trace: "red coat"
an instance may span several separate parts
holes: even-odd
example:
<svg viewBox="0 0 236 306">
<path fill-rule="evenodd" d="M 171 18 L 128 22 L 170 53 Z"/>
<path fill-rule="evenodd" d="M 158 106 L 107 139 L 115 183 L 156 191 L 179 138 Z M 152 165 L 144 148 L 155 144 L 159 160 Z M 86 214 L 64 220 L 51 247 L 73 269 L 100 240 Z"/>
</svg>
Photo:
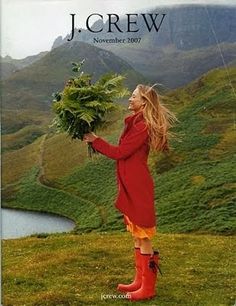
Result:
<svg viewBox="0 0 236 306">
<path fill-rule="evenodd" d="M 93 148 L 109 158 L 116 160 L 116 168 L 118 189 L 118 193 L 115 205 L 118 210 L 129 217 L 130 221 L 139 226 L 144 227 L 152 227 L 156 225 L 154 201 L 154 183 L 148 168 L 147 162 L 149 151 L 148 139 L 149 137 L 147 128 L 141 111 L 125 118 L 125 122 L 126 126 L 119 140 L 119 145 L 115 146 L 110 144 L 100 137 L 96 138 L 92 143 Z"/>
</svg>

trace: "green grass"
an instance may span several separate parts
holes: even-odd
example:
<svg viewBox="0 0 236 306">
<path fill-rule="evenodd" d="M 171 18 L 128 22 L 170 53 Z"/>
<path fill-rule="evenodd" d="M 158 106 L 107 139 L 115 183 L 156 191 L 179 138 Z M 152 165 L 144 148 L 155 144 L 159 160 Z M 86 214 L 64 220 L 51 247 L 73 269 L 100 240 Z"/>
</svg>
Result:
<svg viewBox="0 0 236 306">
<path fill-rule="evenodd" d="M 42 135 L 41 137 L 37 138 L 34 142 L 20 149 L 6 152 L 2 156 L 2 162 L 3 166 L 2 177 L 2 185 L 3 189 L 7 188 L 13 184 L 18 184 L 19 180 L 26 176 L 28 172 L 33 167 L 37 167 L 39 164 L 40 149 L 43 137 Z"/>
<path fill-rule="evenodd" d="M 46 129 L 41 126 L 33 125 L 28 125 L 14 133 L 9 134 L 5 135 L 2 136 L 2 147 L 1 149 L 2 153 L 9 151 L 16 150 L 22 148 L 27 145 L 33 143 L 36 139 L 45 134 L 45 130 Z"/>
<path fill-rule="evenodd" d="M 28 108 L 29 109 L 19 109 L 21 110 L 13 109 L 2 109 L 2 134 L 6 136 L 6 144 L 5 141 L 5 137 L 3 137 L 3 145 L 6 145 L 9 137 L 13 143 L 13 139 L 17 137 L 21 137 L 29 133 L 32 129 L 36 129 L 37 125 L 39 129 L 46 130 L 50 121 L 51 121 L 52 115 L 49 111 L 41 111 Z"/>
<path fill-rule="evenodd" d="M 236 221 L 234 211 L 236 199 L 235 189 L 236 173 L 234 165 L 236 157 L 236 141 L 233 109 L 235 101 L 231 88 L 227 82 L 228 75 L 224 69 L 217 69 L 210 72 L 186 87 L 171 93 L 164 99 L 176 110 L 180 123 L 174 128 L 179 138 L 172 141 L 173 150 L 169 155 L 157 154 L 150 154 L 149 163 L 155 183 L 155 201 L 157 216 L 158 228 L 161 233 L 182 233 L 192 232 L 230 235 L 236 233 Z M 115 162 L 101 155 L 90 161 L 86 156 L 86 144 L 77 141 L 71 142 L 62 135 L 52 135 L 45 140 L 44 146 L 38 141 L 21 149 L 4 155 L 5 166 L 7 160 L 8 170 L 3 171 L 4 188 L 3 193 L 3 206 L 54 212 L 74 219 L 77 225 L 75 232 L 87 231 L 107 231 L 122 229 L 122 217 L 114 207 L 117 190 L 115 174 Z M 116 144 L 123 125 L 123 120 L 120 116 L 116 123 L 100 134 L 111 143 Z M 230 68 L 228 72 L 234 87 L 236 78 L 236 69 Z M 42 158 L 44 175 L 40 169 L 40 153 Z M 10 165 L 14 165 L 15 172 L 10 171 Z M 14 178 L 14 187 L 10 184 Z M 27 159 L 27 163 L 20 162 Z M 28 165 L 22 168 L 21 164 Z M 40 184 L 37 176 L 40 176 Z"/>
<path fill-rule="evenodd" d="M 235 219 L 234 215 L 235 195 L 235 185 L 236 177 L 232 170 L 234 161 L 230 159 L 223 162 L 211 162 L 207 161 L 195 163 L 188 163 L 184 166 L 177 166 L 172 169 L 161 174 L 154 174 L 156 207 L 159 232 L 193 232 L 227 234 L 235 234 Z M 96 230 L 97 231 L 109 231 L 122 228 L 122 219 L 120 214 L 114 207 L 116 192 L 116 185 L 113 162 L 101 157 L 96 162 L 90 161 L 82 166 L 66 179 L 60 180 L 60 183 L 52 188 L 40 184 L 37 180 L 38 170 L 34 169 L 28 175 L 17 187 L 16 197 L 8 201 L 8 207 L 15 207 L 43 211 L 54 212 L 72 219 L 77 223 L 76 232 Z"/>
<path fill-rule="evenodd" d="M 50 235 L 46 233 L 40 233 L 29 238 L 3 241 L 3 290 L 4 306 L 25 306 L 107 305 L 131 305 L 122 299 L 113 299 L 101 300 L 101 294 L 117 294 L 116 287 L 118 282 L 129 282 L 133 275 L 133 248 L 131 236 L 125 232 L 122 216 L 114 207 L 117 190 L 115 174 L 115 162 L 101 155 L 91 160 L 87 159 L 86 144 L 77 141 L 73 142 L 63 135 L 54 135 L 50 133 L 19 149 L 3 153 L 3 180 L 2 203 L 3 207 L 10 207 L 55 213 L 73 219 L 77 225 L 72 233 Z M 159 278 L 157 287 L 158 295 L 154 300 L 142 302 L 136 304 L 168 306 L 182 305 L 189 306 L 232 306 L 235 301 L 235 235 L 236 231 L 235 208 L 236 199 L 235 190 L 236 173 L 234 169 L 236 154 L 234 112 L 235 99 L 227 82 L 228 78 L 225 70 L 217 69 L 203 76 L 187 87 L 171 92 L 165 99 L 176 112 L 180 122 L 175 128 L 178 138 L 172 141 L 173 150 L 169 155 L 151 154 L 148 161 L 155 183 L 155 199 L 158 233 L 154 240 L 154 246 L 160 250 L 163 276 Z M 100 134 L 111 143 L 116 144 L 123 125 L 124 111 L 116 122 Z M 228 70 L 234 87 L 235 86 L 236 68 Z M 13 145 L 15 135 L 11 135 L 8 141 Z"/>
<path fill-rule="evenodd" d="M 94 229 L 99 228 L 102 222 L 100 217 L 99 210 L 99 206 L 97 209 L 92 202 L 78 198 L 69 193 L 48 187 L 44 186 L 38 182 L 37 178 L 38 172 L 38 168 L 33 168 L 24 179 L 21 180 L 20 185 L 21 186 L 17 185 L 17 190 L 15 197 L 9 201 L 8 207 L 15 207 L 23 209 L 29 209 L 37 211 L 46 212 L 52 212 L 69 218 L 75 220 L 77 224 L 76 231 L 83 230 L 83 232 Z"/>
<path fill-rule="evenodd" d="M 133 260 L 133 242 L 129 233 L 108 232 L 77 235 L 68 234 L 46 235 L 42 238 L 32 237 L 20 239 L 3 241 L 3 302 L 4 306 L 17 305 L 36 306 L 37 305 L 50 306 L 83 305 L 130 305 L 130 302 L 118 298 L 101 300 L 101 295 L 119 295 L 115 288 L 119 282 L 129 283 L 132 279 L 134 273 Z M 232 306 L 235 301 L 236 270 L 234 266 L 236 241 L 235 237 L 229 237 L 205 235 L 179 234 L 164 234 L 158 233 L 154 238 L 153 242 L 154 248 L 159 250 L 161 258 L 160 265 L 163 275 L 158 275 L 157 296 L 152 300 L 135 303 L 139 305 L 180 306 Z"/>
<path fill-rule="evenodd" d="M 190 231 L 201 232 L 206 232 L 226 234 L 231 234 L 235 233 L 235 218 L 234 214 L 235 206 L 235 185 L 236 177 L 235 173 L 231 171 L 236 161 L 230 159 L 223 162 L 213 162 L 205 161 L 185 164 L 185 166 L 178 166 L 173 170 L 164 173 L 156 178 L 156 188 L 157 208 L 159 219 L 159 230 L 166 232 L 186 232 Z"/>
</svg>

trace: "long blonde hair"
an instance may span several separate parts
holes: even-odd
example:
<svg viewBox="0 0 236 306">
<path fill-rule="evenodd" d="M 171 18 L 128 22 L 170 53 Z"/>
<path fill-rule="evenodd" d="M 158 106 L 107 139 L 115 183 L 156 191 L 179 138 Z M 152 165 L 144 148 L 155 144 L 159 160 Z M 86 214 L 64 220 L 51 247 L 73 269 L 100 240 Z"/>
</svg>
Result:
<svg viewBox="0 0 236 306">
<path fill-rule="evenodd" d="M 151 150 L 158 151 L 169 152 L 170 149 L 169 144 L 169 140 L 174 134 L 169 132 L 169 130 L 173 125 L 174 121 L 178 121 L 175 115 L 160 102 L 160 98 L 158 94 L 154 88 L 152 88 L 156 85 L 150 86 L 152 87 L 140 84 L 136 86 L 143 101 L 146 102 L 143 109 L 143 116 L 146 122 L 148 128 L 149 138 L 149 142 Z"/>
</svg>

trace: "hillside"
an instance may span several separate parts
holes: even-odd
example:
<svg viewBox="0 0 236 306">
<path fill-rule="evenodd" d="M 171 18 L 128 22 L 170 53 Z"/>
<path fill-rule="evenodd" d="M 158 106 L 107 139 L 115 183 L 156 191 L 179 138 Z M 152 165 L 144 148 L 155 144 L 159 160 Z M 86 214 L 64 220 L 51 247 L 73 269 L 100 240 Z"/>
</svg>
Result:
<svg viewBox="0 0 236 306">
<path fill-rule="evenodd" d="M 9 56 L 1 57 L 0 55 L 1 69 L 1 80 L 6 79 L 23 68 L 30 65 L 35 62 L 37 61 L 47 54 L 47 51 L 43 52 L 40 52 L 40 53 L 36 55 L 28 56 L 26 58 L 20 59 L 14 59 Z"/>
<path fill-rule="evenodd" d="M 133 46 L 121 48 L 116 46 L 112 47 L 105 47 L 126 61 L 149 80 L 153 83 L 160 83 L 164 88 L 171 89 L 185 85 L 212 69 L 224 66 L 224 64 L 231 66 L 236 66 L 232 61 L 235 60 L 236 48 L 236 44 L 227 44 L 223 43 L 218 46 L 213 45 L 213 46 L 198 48 L 185 51 L 176 49 L 172 45 L 162 49 L 158 47 L 152 49 L 145 46 L 141 47 Z"/>
<path fill-rule="evenodd" d="M 235 136 L 234 115 L 235 97 L 231 85 L 235 88 L 236 78 L 236 68 L 232 68 L 227 71 L 223 69 L 218 69 L 211 71 L 187 86 L 169 93 L 163 100 L 177 113 L 180 122 L 175 128 L 178 138 L 172 141 L 173 152 L 168 155 L 150 155 L 149 163 L 155 182 L 155 195 L 159 232 L 189 232 L 231 234 L 236 232 L 236 221 L 233 213 L 235 202 L 235 182 L 236 176 L 233 165 L 235 161 Z M 113 207 L 116 194 L 115 163 L 101 155 L 90 161 L 86 156 L 86 144 L 76 141 L 70 141 L 64 134 L 58 135 L 49 134 L 41 137 L 31 144 L 19 150 L 6 152 L 3 156 L 3 206 L 55 212 L 74 219 L 77 223 L 76 232 L 81 232 L 94 230 L 105 231 L 123 228 L 122 217 Z M 127 112 L 118 114 L 117 122 L 99 134 L 112 143 L 116 143 L 123 127 L 123 117 Z M 14 176 L 10 170 L 12 166 L 15 170 Z"/>
<path fill-rule="evenodd" d="M 132 89 L 136 84 L 145 80 L 144 78 L 125 62 L 110 52 L 103 50 L 82 42 L 75 42 L 72 44 L 65 44 L 47 53 L 44 57 L 16 73 L 3 82 L 3 97 L 2 105 L 3 109 L 12 109 L 16 110 L 27 109 L 45 111 L 50 110 L 52 97 L 52 93 L 62 89 L 66 80 L 74 75 L 71 69 L 71 62 L 77 62 L 85 58 L 84 71 L 93 75 L 94 81 L 103 74 L 111 71 L 124 74 L 127 76 L 126 84 Z"/>
<path fill-rule="evenodd" d="M 132 88 L 138 83 L 145 82 L 145 79 L 125 62 L 110 52 L 89 45 L 81 42 L 76 42 L 71 45 L 64 45 L 46 54 L 42 58 L 37 60 L 34 58 L 35 62 L 28 66 L 17 71 L 2 83 L 2 133 L 7 134 L 18 133 L 14 136 L 3 136 L 3 146 L 2 150 L 5 151 L 14 148 L 19 148 L 31 142 L 44 132 L 50 129 L 44 127 L 49 125 L 51 118 L 51 113 L 52 93 L 61 90 L 68 79 L 74 75 L 71 69 L 71 63 L 85 58 L 84 71 L 93 74 L 94 81 L 101 75 L 107 72 L 112 71 L 123 74 L 127 76 L 126 83 L 128 87 Z M 5 64 L 15 63 L 13 59 L 4 58 Z M 29 59 L 27 57 L 24 64 L 29 63 Z M 16 136 L 18 139 L 18 144 L 14 143 Z"/>
</svg>

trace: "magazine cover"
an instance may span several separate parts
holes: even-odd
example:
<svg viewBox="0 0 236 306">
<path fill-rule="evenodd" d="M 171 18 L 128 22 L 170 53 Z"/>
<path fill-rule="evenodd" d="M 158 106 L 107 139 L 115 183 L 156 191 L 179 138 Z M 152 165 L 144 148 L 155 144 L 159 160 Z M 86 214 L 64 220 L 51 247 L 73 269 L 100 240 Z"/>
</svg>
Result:
<svg viewBox="0 0 236 306">
<path fill-rule="evenodd" d="M 236 174 L 235 168 L 236 144 L 235 106 L 236 102 L 236 6 L 234 0 L 139 0 L 135 1 L 115 0 L 1 0 L 1 158 L 2 164 L 1 183 L 1 247 L 1 304 L 5 306 L 120 305 L 141 304 L 167 306 L 236 306 L 235 250 L 236 246 L 235 190 Z"/>
</svg>

